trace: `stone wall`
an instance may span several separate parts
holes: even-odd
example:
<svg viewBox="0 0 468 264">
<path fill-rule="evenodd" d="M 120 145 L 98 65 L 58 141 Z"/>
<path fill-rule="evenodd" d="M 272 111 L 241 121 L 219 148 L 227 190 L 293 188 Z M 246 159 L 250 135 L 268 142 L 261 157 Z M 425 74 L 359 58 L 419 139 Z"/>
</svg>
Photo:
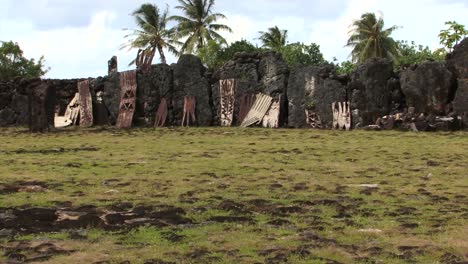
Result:
<svg viewBox="0 0 468 264">
<path fill-rule="evenodd" d="M 403 111 L 411 106 L 419 114 L 433 116 L 438 115 L 463 116 L 465 125 L 468 125 L 468 39 L 464 39 L 447 58 L 447 62 L 437 62 L 429 61 L 395 73 L 391 61 L 383 59 L 372 59 L 360 65 L 348 76 L 338 76 L 333 65 L 300 66 L 290 69 L 278 53 L 273 52 L 255 53 L 237 53 L 232 60 L 213 72 L 208 71 L 197 57 L 190 55 L 183 55 L 176 64 L 170 65 L 161 64 L 152 66 L 147 72 L 138 71 L 137 78 L 138 87 L 134 126 L 153 126 L 156 112 L 163 97 L 168 101 L 168 119 L 166 124 L 176 126 L 181 124 L 185 96 L 194 96 L 196 100 L 196 126 L 218 125 L 220 108 L 219 91 L 219 81 L 225 79 L 235 79 L 234 125 L 239 125 L 239 102 L 242 95 L 261 93 L 276 97 L 282 96 L 280 126 L 299 128 L 306 127 L 305 110 L 311 111 L 320 116 L 323 128 L 331 128 L 333 117 L 331 106 L 332 102 L 350 101 L 353 114 L 353 126 L 363 126 L 372 125 L 383 116 Z M 0 126 L 27 126 L 29 121 L 30 102 L 28 98 L 34 93 L 27 89 L 28 80 L 16 80 L 8 82 L 0 82 Z M 99 124 L 114 125 L 118 115 L 121 94 L 120 93 L 119 72 L 112 72 L 107 76 L 89 79 L 93 104 L 105 118 Z M 83 79 L 72 80 L 42 80 L 41 87 L 48 87 L 47 92 L 53 94 L 54 103 L 63 115 L 65 108 L 77 91 L 77 83 Z M 102 97 L 102 101 L 96 99 L 98 94 Z"/>
</svg>

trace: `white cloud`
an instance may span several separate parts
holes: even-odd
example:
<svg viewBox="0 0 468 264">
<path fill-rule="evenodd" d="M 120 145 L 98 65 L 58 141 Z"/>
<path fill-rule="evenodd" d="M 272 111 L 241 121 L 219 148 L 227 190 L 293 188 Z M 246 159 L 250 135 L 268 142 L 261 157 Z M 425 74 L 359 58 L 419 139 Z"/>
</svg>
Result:
<svg viewBox="0 0 468 264">
<path fill-rule="evenodd" d="M 132 56 L 132 54 L 118 49 L 123 42 L 125 33 L 122 30 L 114 29 L 110 26 L 118 17 L 115 13 L 107 11 L 102 11 L 93 15 L 88 25 L 84 27 L 75 27 L 61 28 L 46 30 L 33 30 L 33 25 L 29 23 L 7 22 L 1 24 L 5 26 L 0 28 L 0 32 L 7 32 L 10 37 L 19 43 L 24 52 L 27 57 L 39 58 L 42 54 L 46 58 L 46 64 L 52 69 L 45 77 L 64 78 L 72 78 L 105 75 L 107 72 L 107 60 L 115 54 L 119 55 L 121 62 L 121 68 L 125 69 Z M 23 35 L 22 32 L 29 32 Z M 7 30 L 7 28 L 13 29 L 15 30 Z"/>
<path fill-rule="evenodd" d="M 445 27 L 444 22 L 454 20 L 468 27 L 468 5 L 466 0 L 396 0 L 392 1 L 376 0 L 331 0 L 327 1 L 311 0 L 261 0 L 257 1 L 239 0 L 235 2 L 219 0 L 214 11 L 227 14 L 228 20 L 223 22 L 233 29 L 234 33 L 221 32 L 229 42 L 245 39 L 258 44 L 258 31 L 265 31 L 270 27 L 277 25 L 282 29 L 287 29 L 289 33 L 289 42 L 303 42 L 307 44 L 314 42 L 319 44 L 327 60 L 337 57 L 341 61 L 347 59 L 350 49 L 344 47 L 348 37 L 349 25 L 363 13 L 382 11 L 387 26 L 398 25 L 403 27 L 395 32 L 394 38 L 398 40 L 413 40 L 418 44 L 428 45 L 432 48 L 438 47 L 438 32 Z M 107 0 L 82 0 L 78 2 L 74 0 L 0 0 L 0 40 L 11 40 L 19 42 L 27 57 L 39 58 L 41 54 L 45 56 L 47 66 L 52 68 L 46 77 L 61 78 L 83 77 L 103 75 L 107 74 L 107 60 L 114 55 L 119 56 L 119 70 L 128 69 L 127 64 L 136 56 L 136 51 L 127 52 L 118 48 L 125 41 L 123 27 L 134 28 L 133 23 L 129 13 L 146 0 L 113 0 L 112 4 Z M 178 3 L 174 0 L 166 0 L 170 5 L 170 10 L 173 14 L 177 12 L 174 8 Z M 166 54 L 169 63 L 175 62 L 176 58 L 170 54 Z M 163 8 L 163 0 L 156 3 Z"/>
</svg>

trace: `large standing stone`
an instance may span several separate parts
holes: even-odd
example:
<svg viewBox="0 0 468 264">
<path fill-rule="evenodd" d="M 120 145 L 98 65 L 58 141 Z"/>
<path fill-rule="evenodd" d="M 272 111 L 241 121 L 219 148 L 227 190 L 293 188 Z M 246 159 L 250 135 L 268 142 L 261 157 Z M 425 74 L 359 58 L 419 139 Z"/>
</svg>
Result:
<svg viewBox="0 0 468 264">
<path fill-rule="evenodd" d="M 110 74 L 106 79 L 103 89 L 102 94 L 103 102 L 107 109 L 109 113 L 109 122 L 113 125 L 115 124 L 119 113 L 120 99 L 121 99 L 120 82 L 119 73 L 115 72 Z"/>
<path fill-rule="evenodd" d="M 139 72 L 138 77 L 137 104 L 136 115 L 138 118 L 138 124 L 149 126 L 154 126 L 155 115 L 162 98 L 164 97 L 169 103 L 169 107 L 171 107 L 173 88 L 173 79 L 172 68 L 165 64 L 160 64 L 156 65 L 153 65 L 148 72 Z M 168 120 L 172 120 L 172 115 L 170 115 Z"/>
<path fill-rule="evenodd" d="M 440 113 L 444 111 L 446 104 L 450 101 L 449 97 L 453 84 L 453 75 L 447 68 L 444 62 L 434 62 L 428 61 L 407 69 L 401 73 L 400 78 L 401 88 L 405 96 L 408 107 L 415 107 L 415 111 L 418 113 Z"/>
<path fill-rule="evenodd" d="M 11 104 L 11 109 L 15 112 L 16 116 L 16 122 L 15 124 L 19 126 L 27 126 L 29 121 L 29 107 L 28 96 L 20 93 L 16 90 L 15 94 L 13 96 Z"/>
<path fill-rule="evenodd" d="M 453 105 L 455 112 L 463 117 L 463 122 L 466 128 L 468 125 L 468 38 L 465 38 L 460 44 L 455 47 L 453 52 L 447 57 L 447 63 L 449 67 L 454 73 L 457 80 L 457 89 L 454 98 Z"/>
<path fill-rule="evenodd" d="M 10 126 L 15 124 L 16 119 L 16 115 L 14 111 L 9 108 L 5 108 L 0 110 L 0 127 L 6 126 Z"/>
<path fill-rule="evenodd" d="M 174 82 L 173 105 L 173 112 L 174 119 L 172 123 L 174 125 L 181 125 L 184 105 L 184 96 L 194 96 L 196 101 L 196 123 L 201 126 L 208 126 L 212 124 L 213 117 L 212 110 L 210 103 L 210 94 L 211 94 L 209 82 L 205 76 L 205 68 L 198 57 L 191 55 L 181 55 L 177 64 L 172 65 Z"/>
<path fill-rule="evenodd" d="M 305 111 L 308 110 L 318 115 L 322 121 L 322 127 L 332 128 L 333 119 L 332 102 L 342 102 L 346 100 L 346 87 L 340 81 L 330 78 L 334 70 L 332 65 L 322 65 L 320 66 L 299 66 L 293 69 L 289 77 L 288 88 L 289 114 L 288 123 L 289 127 L 301 128 L 306 126 L 306 116 Z"/>
<path fill-rule="evenodd" d="M 358 66 L 351 75 L 351 81 L 348 85 L 348 94 L 351 100 L 351 110 L 357 112 L 360 120 L 353 120 L 353 124 L 361 123 L 361 125 L 367 125 L 374 124 L 377 119 L 390 113 L 392 100 L 392 95 L 394 87 L 393 82 L 394 75 L 392 62 L 386 59 L 374 58 Z"/>
<path fill-rule="evenodd" d="M 266 52 L 262 53 L 236 53 L 233 59 L 214 72 L 212 80 L 213 85 L 212 94 L 214 110 L 216 116 L 215 121 L 219 122 L 220 107 L 219 80 L 231 79 L 235 79 L 236 83 L 234 91 L 235 102 L 234 103 L 234 112 L 233 123 L 238 125 L 243 121 L 239 119 L 240 110 L 240 100 L 243 95 L 248 94 L 253 94 L 262 93 L 274 97 L 281 94 L 282 102 L 280 112 L 280 125 L 284 124 L 287 118 L 286 113 L 287 106 L 286 101 L 287 83 L 289 74 L 289 70 L 287 65 L 278 53 L 272 52 Z"/>
<path fill-rule="evenodd" d="M 55 91 L 54 87 L 50 85 L 50 83 L 37 78 L 38 79 L 29 80 L 24 84 L 27 88 L 28 93 L 29 97 L 29 127 L 31 132 L 45 132 L 49 131 L 49 128 L 54 125 L 55 96 Z"/>
</svg>

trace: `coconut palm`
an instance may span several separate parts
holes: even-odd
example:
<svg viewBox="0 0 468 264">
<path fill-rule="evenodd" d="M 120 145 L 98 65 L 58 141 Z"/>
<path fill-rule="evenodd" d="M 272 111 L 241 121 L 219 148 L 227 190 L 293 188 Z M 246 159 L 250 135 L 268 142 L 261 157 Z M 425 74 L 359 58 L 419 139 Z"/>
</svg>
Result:
<svg viewBox="0 0 468 264">
<path fill-rule="evenodd" d="M 271 49 L 276 51 L 280 51 L 282 48 L 286 46 L 287 42 L 288 31 L 286 30 L 280 30 L 277 25 L 274 27 L 270 28 L 269 27 L 268 32 L 259 31 L 260 36 L 259 39 L 262 43 L 263 47 Z"/>
<path fill-rule="evenodd" d="M 352 25 L 354 27 L 350 32 L 351 35 L 346 46 L 353 48 L 351 55 L 352 61 L 359 63 L 371 58 L 377 57 L 382 58 L 389 58 L 396 61 L 399 53 L 397 42 L 389 36 L 399 27 L 393 26 L 384 30 L 384 21 L 382 15 L 378 19 L 374 13 L 366 13 L 361 16 L 361 19 L 354 21 Z"/>
<path fill-rule="evenodd" d="M 222 13 L 213 13 L 214 0 L 178 0 L 179 4 L 176 8 L 182 11 L 183 16 L 173 16 L 170 18 L 178 22 L 177 31 L 179 38 L 186 38 L 185 43 L 182 45 L 180 53 L 193 53 L 198 49 L 206 46 L 209 40 L 213 40 L 221 44 L 226 44 L 226 40 L 217 31 L 224 30 L 230 32 L 232 32 L 231 28 L 222 24 L 214 23 L 219 19 L 227 18 Z"/>
<path fill-rule="evenodd" d="M 176 46 L 180 44 L 175 38 L 175 29 L 167 29 L 167 22 L 169 21 L 168 12 L 168 6 L 162 14 L 158 7 L 154 4 L 145 3 L 132 13 L 139 29 L 134 30 L 131 34 L 124 36 L 127 38 L 133 38 L 127 43 L 121 46 L 124 48 L 128 48 L 132 49 L 135 48 L 146 51 L 146 54 L 151 54 L 154 56 L 156 50 L 159 52 L 161 63 L 166 63 L 166 58 L 164 52 L 165 49 L 172 53 L 177 54 Z M 130 63 L 131 64 L 135 63 L 135 60 Z M 152 56 L 149 61 L 152 61 Z"/>
</svg>

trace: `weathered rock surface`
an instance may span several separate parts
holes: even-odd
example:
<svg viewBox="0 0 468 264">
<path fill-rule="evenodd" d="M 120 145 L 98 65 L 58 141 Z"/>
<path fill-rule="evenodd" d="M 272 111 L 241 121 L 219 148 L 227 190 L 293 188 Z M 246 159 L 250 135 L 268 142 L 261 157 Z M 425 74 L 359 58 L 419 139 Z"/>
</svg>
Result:
<svg viewBox="0 0 468 264">
<path fill-rule="evenodd" d="M 456 91 L 454 95 L 453 107 L 456 113 L 462 116 L 465 128 L 468 128 L 468 38 L 465 38 L 460 44 L 455 47 L 453 52 L 447 58 L 447 63 L 449 67 L 454 73 L 457 80 Z"/>
<path fill-rule="evenodd" d="M 444 113 L 446 106 L 450 101 L 450 95 L 454 82 L 453 74 L 449 71 L 444 62 L 434 62 L 428 61 L 418 65 L 416 65 L 402 72 L 400 76 L 401 88 L 405 96 L 408 107 L 415 107 L 415 111 L 418 113 Z"/>
<path fill-rule="evenodd" d="M 306 126 L 306 118 L 305 111 L 306 109 L 316 113 L 322 121 L 322 127 L 331 128 L 333 120 L 332 103 L 346 101 L 346 87 L 336 78 L 332 77 L 335 71 L 332 65 L 322 65 L 320 66 L 300 66 L 293 69 L 290 75 L 288 85 L 289 114 L 288 123 L 289 127 L 300 128 Z"/>
<path fill-rule="evenodd" d="M 172 65 L 173 73 L 173 108 L 173 125 L 181 125 L 183 116 L 184 98 L 186 96 L 195 96 L 196 102 L 196 115 L 197 125 L 202 126 L 208 126 L 212 124 L 213 117 L 212 110 L 210 103 L 210 96 L 211 92 L 208 80 L 205 76 L 205 68 L 198 57 L 191 55 L 182 55 L 179 59 L 178 63 Z"/>
<path fill-rule="evenodd" d="M 360 123 L 363 126 L 374 124 L 378 117 L 388 114 L 391 110 L 392 96 L 393 90 L 398 87 L 394 87 L 394 75 L 392 62 L 390 60 L 377 58 L 375 59 L 371 59 L 357 67 L 351 75 L 351 81 L 348 85 L 348 94 L 351 100 L 351 108 L 353 111 L 358 110 L 359 114 L 358 115 L 360 120 L 353 120 L 354 124 Z"/>
<path fill-rule="evenodd" d="M 165 64 L 159 64 L 157 65 L 153 65 L 147 73 L 138 72 L 138 82 L 136 115 L 139 121 L 137 125 L 154 126 L 155 115 L 162 97 L 166 98 L 168 102 L 172 102 L 173 84 L 173 79 L 172 68 Z M 169 120 L 173 119 L 172 113 L 169 109 Z"/>
<path fill-rule="evenodd" d="M 215 72 L 214 72 L 211 80 L 213 89 L 212 90 L 213 105 L 215 116 L 216 124 L 219 123 L 220 104 L 219 85 L 219 80 L 228 79 L 235 79 L 236 81 L 234 96 L 235 96 L 233 124 L 239 125 L 242 120 L 239 120 L 239 116 L 240 108 L 239 104 L 241 96 L 248 94 L 252 94 L 263 93 L 272 96 L 282 95 L 282 101 L 280 115 L 280 124 L 283 125 L 287 119 L 287 103 L 286 99 L 287 91 L 287 84 L 289 73 L 288 66 L 278 53 L 272 52 L 267 52 L 263 53 L 239 53 L 235 54 L 234 59 L 228 62 Z"/>
<path fill-rule="evenodd" d="M 120 81 L 120 73 L 112 73 L 103 80 L 103 86 L 102 91 L 103 103 L 107 109 L 109 113 L 109 122 L 113 125 L 115 124 L 118 117 L 119 112 L 119 108 L 121 96 Z"/>
</svg>

